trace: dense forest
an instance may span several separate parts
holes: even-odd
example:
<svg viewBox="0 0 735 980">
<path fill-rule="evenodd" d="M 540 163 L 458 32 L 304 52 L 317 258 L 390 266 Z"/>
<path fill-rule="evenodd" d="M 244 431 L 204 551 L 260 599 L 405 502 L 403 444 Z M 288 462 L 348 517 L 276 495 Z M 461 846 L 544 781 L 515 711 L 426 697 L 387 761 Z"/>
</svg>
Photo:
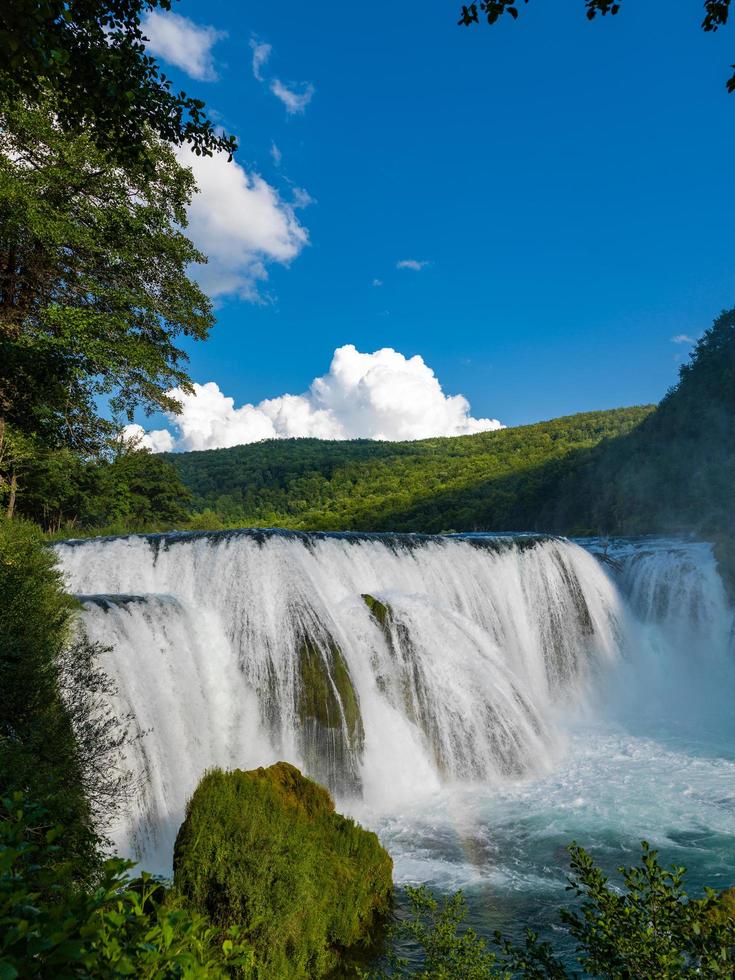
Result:
<svg viewBox="0 0 735 980">
<path fill-rule="evenodd" d="M 411 442 L 327 441 L 312 439 L 274 440 L 227 449 L 169 456 L 200 511 L 209 510 L 227 524 L 268 525 L 299 529 L 380 530 L 435 532 L 454 530 L 542 529 L 534 505 L 550 481 L 569 468 L 578 453 L 633 430 L 652 410 L 652 406 L 579 414 L 542 423 L 467 436 L 429 439 Z"/>
</svg>

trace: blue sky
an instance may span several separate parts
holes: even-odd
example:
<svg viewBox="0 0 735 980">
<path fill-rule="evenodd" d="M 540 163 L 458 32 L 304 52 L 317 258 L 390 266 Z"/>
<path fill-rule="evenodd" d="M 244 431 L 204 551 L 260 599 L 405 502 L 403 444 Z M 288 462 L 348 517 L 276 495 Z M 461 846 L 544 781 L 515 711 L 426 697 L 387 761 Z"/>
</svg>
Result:
<svg viewBox="0 0 735 980">
<path fill-rule="evenodd" d="M 289 261 L 263 256 L 268 279 L 253 285 L 260 299 L 224 292 L 217 298 L 217 324 L 209 341 L 191 348 L 191 374 L 198 383 L 213 381 L 238 404 L 306 390 L 313 379 L 327 371 L 334 349 L 349 343 L 368 353 L 384 346 L 425 359 L 447 393 L 463 393 L 474 415 L 520 424 L 578 411 L 656 401 L 674 381 L 688 344 L 670 338 L 699 335 L 734 298 L 730 239 L 735 191 L 732 176 L 735 100 L 724 88 L 735 53 L 735 31 L 703 35 L 700 5 L 689 0 L 623 0 L 620 15 L 587 22 L 582 0 L 529 1 L 516 21 L 466 30 L 456 26 L 459 5 L 450 0 L 406 4 L 377 0 L 369 4 L 236 3 L 219 0 L 181 0 L 176 13 L 222 32 L 210 49 L 211 64 L 189 64 L 188 73 L 218 77 L 198 80 L 169 63 L 164 70 L 187 92 L 201 97 L 241 143 L 237 159 L 248 174 L 259 174 L 287 209 L 309 195 L 313 203 L 290 212 L 309 242 L 293 242 Z M 292 112 L 271 91 L 276 78 L 295 94 L 314 92 L 302 111 Z M 253 73 L 251 40 L 272 46 L 256 78 Z M 419 270 L 395 266 L 408 259 L 427 263 Z"/>
</svg>

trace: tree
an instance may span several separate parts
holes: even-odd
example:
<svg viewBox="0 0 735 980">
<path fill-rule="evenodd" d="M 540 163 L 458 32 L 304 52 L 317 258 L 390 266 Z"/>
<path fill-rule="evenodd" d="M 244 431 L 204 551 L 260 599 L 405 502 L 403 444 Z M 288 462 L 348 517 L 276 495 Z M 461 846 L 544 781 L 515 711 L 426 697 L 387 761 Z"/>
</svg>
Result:
<svg viewBox="0 0 735 980">
<path fill-rule="evenodd" d="M 163 524 L 167 529 L 188 520 L 190 496 L 183 484 L 175 467 L 167 460 L 144 449 L 122 443 L 117 450 L 114 458 L 91 467 L 88 478 L 94 487 L 93 493 L 88 493 L 77 516 L 78 525 L 86 528 L 119 525 L 129 528 L 141 528 Z"/>
<path fill-rule="evenodd" d="M 171 144 L 191 143 L 195 153 L 208 155 L 221 149 L 231 154 L 237 148 L 233 137 L 218 135 L 204 112 L 204 103 L 181 92 L 173 93 L 170 81 L 160 71 L 155 60 L 146 54 L 140 14 L 156 9 L 171 10 L 172 0 L 104 0 L 100 4 L 83 0 L 5 0 L 0 7 L 0 90 L 9 101 L 42 104 L 49 90 L 55 98 L 58 123 L 66 132 L 88 132 L 98 147 L 108 152 L 117 162 L 125 165 L 144 159 L 150 130 Z"/>
<path fill-rule="evenodd" d="M 481 14 L 491 25 L 499 20 L 502 15 L 507 14 L 514 20 L 518 18 L 518 10 L 521 0 L 482 0 L 462 6 L 459 24 L 468 27 L 479 23 Z M 730 0 L 704 0 L 704 16 L 701 27 L 706 32 L 714 32 L 728 23 Z M 599 15 L 615 15 L 619 12 L 622 0 L 584 0 L 587 18 L 592 21 Z M 735 92 L 735 72 L 726 82 L 728 92 Z M 529 0 L 523 0 L 524 4 Z"/>
<path fill-rule="evenodd" d="M 145 138 L 145 166 L 122 168 L 111 162 L 88 135 L 68 134 L 58 124 L 55 105 L 47 100 L 41 109 L 0 99 L 0 124 L 4 137 L 0 160 L 0 423 L 8 441 L 13 431 L 47 448 L 70 447 L 80 454 L 98 453 L 118 427 L 101 416 L 99 400 L 108 397 L 113 412 L 131 419 L 135 407 L 177 411 L 180 405 L 166 393 L 173 387 L 192 390 L 179 338 L 205 339 L 213 321 L 211 302 L 186 274 L 191 264 L 207 261 L 184 234 L 187 207 L 195 188 L 192 172 L 178 164 L 172 151 L 151 133 Z M 2 472 L 7 483 L 17 479 L 14 469 Z"/>
<path fill-rule="evenodd" d="M 94 773 L 86 766 L 75 736 L 75 724 L 63 692 L 81 685 L 79 693 L 83 701 L 88 697 L 89 677 L 65 674 L 64 661 L 74 643 L 71 631 L 76 602 L 64 592 L 52 551 L 45 546 L 37 529 L 21 521 L 10 522 L 0 517 L 0 691 L 0 794 L 21 790 L 37 800 L 42 799 L 52 822 L 63 823 L 67 829 L 68 858 L 76 876 L 83 877 L 95 863 L 100 843 L 93 821 L 93 811 L 84 791 L 97 785 Z M 120 743 L 111 748 L 112 756 L 104 757 L 107 746 L 104 739 L 94 749 L 88 740 L 86 759 L 102 763 L 101 772 L 114 758 Z"/>
</svg>

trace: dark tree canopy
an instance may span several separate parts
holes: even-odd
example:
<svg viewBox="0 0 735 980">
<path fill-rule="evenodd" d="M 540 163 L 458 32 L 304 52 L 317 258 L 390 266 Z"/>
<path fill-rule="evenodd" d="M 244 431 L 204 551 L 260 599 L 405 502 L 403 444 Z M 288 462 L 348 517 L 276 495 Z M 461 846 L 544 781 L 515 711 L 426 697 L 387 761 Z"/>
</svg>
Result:
<svg viewBox="0 0 735 980">
<path fill-rule="evenodd" d="M 188 274 L 192 264 L 206 260 L 185 235 L 186 208 L 195 189 L 192 171 L 179 165 L 170 147 L 148 130 L 138 163 L 121 167 L 87 135 L 66 131 L 60 126 L 53 99 L 47 96 L 35 107 L 24 100 L 7 101 L 0 92 L 0 128 L 4 138 L 0 154 L 0 500 L 8 516 L 19 510 L 53 528 L 66 521 L 179 519 L 183 509 L 169 498 L 186 496 L 179 483 L 154 465 L 116 466 L 112 483 L 100 470 L 89 483 L 88 460 L 109 454 L 120 426 L 118 415 L 131 419 L 135 409 L 177 411 L 180 405 L 168 393 L 175 387 L 191 390 L 181 339 L 205 339 L 214 320 L 209 300 Z M 106 499 L 98 514 L 89 504 L 99 497 Z M 127 482 L 124 507 L 119 503 L 119 487 Z M 108 418 L 101 405 L 107 400 L 115 418 Z M 150 485 L 134 489 L 143 474 Z M 43 506 L 31 503 L 34 492 Z"/>
<path fill-rule="evenodd" d="M 66 130 L 91 132 L 96 144 L 123 164 L 139 159 L 149 129 L 164 140 L 176 144 L 189 142 L 197 154 L 209 154 L 220 149 L 232 153 L 236 147 L 235 138 L 219 135 L 206 115 L 204 103 L 172 89 L 170 80 L 162 73 L 155 59 L 146 54 L 140 16 L 154 8 L 171 9 L 171 0 L 5 0 L 0 5 L 0 90 L 10 101 L 27 100 L 36 103 L 48 89 L 54 94 L 59 122 Z"/>
<path fill-rule="evenodd" d="M 527 4 L 529 0 L 482 0 L 462 6 L 459 25 L 468 26 L 479 23 L 481 16 L 492 26 L 504 14 L 508 14 L 513 20 L 517 19 L 521 2 Z M 730 0 L 704 0 L 704 16 L 701 27 L 706 32 L 713 32 L 726 25 L 728 20 Z M 617 14 L 621 6 L 621 0 L 584 0 L 587 18 L 592 21 L 598 15 Z M 727 81 L 728 92 L 735 92 L 735 72 Z"/>
<path fill-rule="evenodd" d="M 179 407 L 165 392 L 177 386 L 189 387 L 185 353 L 177 342 L 180 337 L 206 338 L 213 319 L 210 301 L 187 275 L 190 264 L 206 261 L 181 230 L 186 224 L 186 207 L 195 188 L 191 171 L 178 165 L 171 150 L 151 135 L 145 143 L 146 165 L 137 172 L 116 167 L 88 136 L 64 133 L 56 123 L 53 104 L 37 109 L 0 100 L 0 124 L 5 134 L 5 151 L 0 156 L 0 417 L 19 430 L 49 443 L 83 448 L 96 444 L 100 431 L 97 396 L 112 396 L 112 409 L 130 417 L 137 406 L 175 411 Z"/>
</svg>

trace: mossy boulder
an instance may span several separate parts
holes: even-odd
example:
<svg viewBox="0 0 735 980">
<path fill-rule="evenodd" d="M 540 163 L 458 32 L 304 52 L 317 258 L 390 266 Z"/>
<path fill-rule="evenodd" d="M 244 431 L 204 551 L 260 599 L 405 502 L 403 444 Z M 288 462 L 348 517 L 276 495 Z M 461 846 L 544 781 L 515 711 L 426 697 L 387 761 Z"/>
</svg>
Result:
<svg viewBox="0 0 735 980">
<path fill-rule="evenodd" d="M 390 906 L 392 891 L 392 860 L 375 835 L 335 812 L 330 793 L 287 763 L 246 772 L 213 770 L 204 776 L 187 807 L 186 816 L 177 836 L 174 853 L 174 884 L 185 901 L 224 930 L 233 925 L 241 926 L 244 938 L 256 949 L 257 978 L 319 978 L 336 972 L 373 941 Z"/>
<path fill-rule="evenodd" d="M 303 636 L 298 651 L 298 683 L 296 691 L 296 710 L 300 724 L 301 751 L 308 771 L 338 793 L 357 792 L 360 788 L 359 770 L 364 740 L 364 731 L 358 697 L 346 662 L 338 646 L 330 636 L 318 640 L 314 637 Z"/>
</svg>

